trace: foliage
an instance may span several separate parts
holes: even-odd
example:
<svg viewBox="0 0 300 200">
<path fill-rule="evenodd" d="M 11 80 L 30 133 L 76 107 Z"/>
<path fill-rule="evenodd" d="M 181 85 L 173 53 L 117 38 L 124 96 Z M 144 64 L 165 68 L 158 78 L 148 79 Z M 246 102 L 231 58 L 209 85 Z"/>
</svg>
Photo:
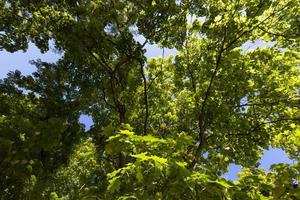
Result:
<svg viewBox="0 0 300 200">
<path fill-rule="evenodd" d="M 76 0 L 36 0 L 0 0 L 0 49 L 11 52 L 26 51 L 29 43 L 35 44 L 43 54 L 52 48 L 63 57 L 55 63 L 49 63 L 39 60 L 31 62 L 38 70 L 29 76 L 23 76 L 19 71 L 11 72 L 0 83 L 0 199 L 200 199 L 300 199 L 298 183 L 300 172 L 299 161 L 300 143 L 300 71 L 299 67 L 300 55 L 300 2 L 292 0 L 183 0 L 179 1 L 171 0 Z M 282 148 L 297 162 L 293 165 L 281 164 L 273 165 L 269 173 L 257 168 L 263 151 L 271 146 Z M 176 48 L 176 54 L 167 57 L 145 58 L 147 44 L 156 44 L 163 48 Z M 244 168 L 236 182 L 222 178 L 230 163 L 240 164 Z M 91 116 L 95 125 L 86 132 L 78 118 L 83 114 Z M 251 44 L 258 47 L 247 49 Z M 269 44 L 261 48 L 258 44 Z"/>
</svg>

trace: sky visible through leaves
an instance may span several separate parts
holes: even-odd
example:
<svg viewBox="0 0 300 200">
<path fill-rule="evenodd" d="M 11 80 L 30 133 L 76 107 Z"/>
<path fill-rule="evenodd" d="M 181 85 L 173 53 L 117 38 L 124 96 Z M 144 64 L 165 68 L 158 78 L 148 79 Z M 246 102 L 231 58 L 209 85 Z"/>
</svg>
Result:
<svg viewBox="0 0 300 200">
<path fill-rule="evenodd" d="M 31 43 L 27 52 L 17 51 L 19 52 L 11 53 L 4 51 L 0 51 L 0 79 L 5 78 L 8 72 L 17 70 L 21 71 L 23 75 L 28 75 L 35 71 L 35 66 L 31 65 L 29 61 L 34 60 L 40 59 L 43 61 L 52 62 L 56 62 L 61 56 L 60 54 L 56 53 L 51 50 L 44 54 L 41 54 L 38 48 L 37 48 Z M 272 164 L 281 163 L 286 163 L 291 164 L 294 162 L 288 158 L 286 154 L 283 150 L 271 148 L 265 151 L 263 157 L 260 161 L 261 165 L 259 167 L 268 170 Z M 161 56 L 166 57 L 170 54 L 176 54 L 176 51 L 173 49 L 161 49 L 155 45 L 146 45 L 147 51 L 145 55 L 149 58 Z M 239 165 L 231 164 L 227 173 L 223 175 L 226 179 L 235 180 L 237 179 L 237 173 L 241 171 L 241 167 Z M 255 43 L 246 42 L 243 46 L 243 50 L 246 51 L 254 49 L 258 47 L 269 46 L 274 45 L 271 43 L 264 43 L 260 40 Z M 85 124 L 86 130 L 93 125 L 93 122 L 89 116 L 83 115 L 80 117 L 81 123 Z"/>
</svg>

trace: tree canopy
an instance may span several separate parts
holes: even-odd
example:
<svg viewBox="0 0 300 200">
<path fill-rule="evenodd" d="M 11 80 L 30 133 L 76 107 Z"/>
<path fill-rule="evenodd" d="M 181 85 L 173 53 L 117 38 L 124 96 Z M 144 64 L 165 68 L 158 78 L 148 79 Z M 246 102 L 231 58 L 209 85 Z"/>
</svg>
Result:
<svg viewBox="0 0 300 200">
<path fill-rule="evenodd" d="M 300 151 L 300 1 L 291 0 L 92 0 L 0 0 L 0 49 L 11 52 L 26 51 L 29 43 L 34 43 L 43 54 L 52 48 L 63 57 L 54 64 L 39 60 L 31 61 L 38 69 L 32 75 L 24 76 L 19 71 L 11 72 L 0 83 L 0 199 L 66 199 L 233 199 L 231 200 L 248 199 L 300 199 L 300 191 L 298 184 L 300 177 L 299 155 Z M 282 164 L 273 165 L 268 173 L 258 167 L 262 152 L 271 146 L 283 149 L 296 161 L 294 165 Z M 177 54 L 166 57 L 145 58 L 146 44 L 156 44 L 163 48 L 176 48 Z M 236 182 L 222 178 L 230 163 L 240 164 L 243 168 Z M 91 116 L 95 124 L 87 132 L 78 119 L 83 114 Z M 247 51 L 245 44 L 258 41 L 272 44 Z"/>
</svg>

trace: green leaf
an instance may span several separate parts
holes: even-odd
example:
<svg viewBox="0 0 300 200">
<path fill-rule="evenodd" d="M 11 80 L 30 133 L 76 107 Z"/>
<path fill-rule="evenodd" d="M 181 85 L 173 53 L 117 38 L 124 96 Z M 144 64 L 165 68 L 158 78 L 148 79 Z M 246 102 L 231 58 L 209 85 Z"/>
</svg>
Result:
<svg viewBox="0 0 300 200">
<path fill-rule="evenodd" d="M 119 190 L 120 188 L 121 183 L 120 181 L 120 177 L 116 176 L 114 177 L 109 180 L 108 190 L 112 193 L 113 193 Z"/>
<path fill-rule="evenodd" d="M 224 179 L 219 179 L 215 181 L 212 181 L 219 185 L 223 187 L 228 188 L 233 187 L 232 184 L 228 181 Z"/>
</svg>

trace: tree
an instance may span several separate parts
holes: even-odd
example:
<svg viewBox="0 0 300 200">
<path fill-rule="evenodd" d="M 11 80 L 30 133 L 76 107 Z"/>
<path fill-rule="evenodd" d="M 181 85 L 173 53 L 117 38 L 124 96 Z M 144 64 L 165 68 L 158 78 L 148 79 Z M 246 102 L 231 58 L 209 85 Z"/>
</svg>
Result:
<svg viewBox="0 0 300 200">
<path fill-rule="evenodd" d="M 11 72 L 0 84 L 0 180 L 0 195 L 2 199 L 243 199 L 300 199 L 300 192 L 298 186 L 300 167 L 299 163 L 300 117 L 299 72 L 300 2 L 292 0 L 212 0 L 196 1 L 154 0 L 150 1 L 118 0 L 103 1 L 99 0 L 58 1 L 54 0 L 0 0 L 0 49 L 12 52 L 20 50 L 26 51 L 29 42 L 33 43 L 43 52 L 48 51 L 52 43 L 55 50 L 64 56 L 56 63 L 49 63 L 38 60 L 32 62 L 38 70 L 30 76 L 23 76 L 19 71 Z M 281 148 L 297 161 L 295 165 L 278 164 L 273 166 L 269 173 L 257 168 L 258 159 L 269 146 Z M 146 44 L 157 44 L 164 48 L 177 48 L 176 56 L 149 59 L 144 56 Z M 222 176 L 230 163 L 239 164 L 245 168 L 236 182 L 225 180 Z M 83 114 L 91 115 L 95 125 L 86 132 L 78 117 Z M 244 44 L 255 41 L 272 42 L 271 46 L 247 51 Z M 137 40 L 138 36 L 143 36 L 146 41 Z"/>
</svg>

